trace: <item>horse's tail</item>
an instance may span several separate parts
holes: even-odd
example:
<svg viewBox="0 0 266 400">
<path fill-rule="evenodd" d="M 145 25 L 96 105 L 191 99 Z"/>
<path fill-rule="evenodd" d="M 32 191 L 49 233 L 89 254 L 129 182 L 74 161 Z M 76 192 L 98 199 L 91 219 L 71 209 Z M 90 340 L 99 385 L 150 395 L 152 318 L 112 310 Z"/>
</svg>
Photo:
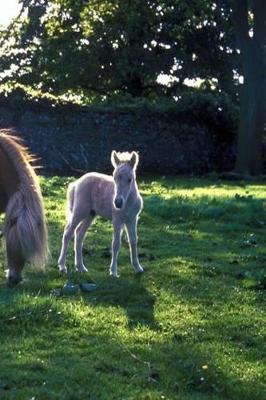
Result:
<svg viewBox="0 0 266 400">
<path fill-rule="evenodd" d="M 18 180 L 17 190 L 10 196 L 5 212 L 5 226 L 4 233 L 6 242 L 10 249 L 18 249 L 25 261 L 29 261 L 38 266 L 44 266 L 48 252 L 48 248 L 47 229 L 44 214 L 43 200 L 37 176 L 33 168 L 30 164 L 32 158 L 28 153 L 25 147 L 21 145 L 16 137 L 1 133 L 0 138 L 0 147 L 4 151 L 17 174 Z"/>
<path fill-rule="evenodd" d="M 69 184 L 67 192 L 67 220 L 69 221 L 73 212 L 74 201 L 75 195 L 75 183 L 73 182 Z"/>
</svg>

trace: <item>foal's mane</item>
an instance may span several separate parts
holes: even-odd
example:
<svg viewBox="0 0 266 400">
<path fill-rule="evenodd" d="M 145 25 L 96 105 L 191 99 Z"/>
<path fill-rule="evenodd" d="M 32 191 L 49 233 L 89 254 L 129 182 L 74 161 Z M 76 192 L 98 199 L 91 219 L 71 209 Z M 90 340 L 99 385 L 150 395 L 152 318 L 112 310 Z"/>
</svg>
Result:
<svg viewBox="0 0 266 400">
<path fill-rule="evenodd" d="M 6 155 L 13 165 L 19 178 L 20 183 L 24 184 L 29 185 L 38 189 L 39 192 L 39 185 L 37 176 L 31 163 L 37 159 L 28 151 L 27 146 L 24 146 L 22 139 L 15 135 L 13 130 L 9 129 L 0 129 L 0 148 Z"/>
<path fill-rule="evenodd" d="M 123 164 L 125 163 L 126 164 L 130 162 L 132 154 L 129 152 L 117 152 L 117 154 L 119 158 L 120 163 Z"/>
</svg>

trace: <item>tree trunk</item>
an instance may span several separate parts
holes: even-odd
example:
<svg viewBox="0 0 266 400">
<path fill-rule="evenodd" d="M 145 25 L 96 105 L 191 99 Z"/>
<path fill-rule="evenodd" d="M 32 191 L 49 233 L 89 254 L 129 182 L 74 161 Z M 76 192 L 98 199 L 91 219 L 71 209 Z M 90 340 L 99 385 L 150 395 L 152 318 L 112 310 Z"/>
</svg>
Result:
<svg viewBox="0 0 266 400">
<path fill-rule="evenodd" d="M 238 148 L 235 169 L 238 173 L 255 175 L 261 173 L 263 168 L 263 159 L 262 148 L 266 118 L 266 34 L 266 0 L 253 0 L 253 11 L 254 15 L 253 38 L 249 37 L 248 12 L 247 0 L 235 0 L 235 19 L 238 39 L 241 52 L 244 78 L 244 83 L 241 88 L 240 95 L 240 116 L 238 138 Z"/>
<path fill-rule="evenodd" d="M 240 117 L 238 137 L 238 149 L 235 170 L 239 173 L 255 175 L 262 172 L 263 164 L 263 157 L 262 150 L 263 136 L 265 121 L 265 88 L 266 82 L 258 72 L 257 68 L 262 68 L 254 62 L 254 57 L 251 65 L 246 70 L 244 79 L 244 83 L 241 89 L 240 96 Z"/>
</svg>

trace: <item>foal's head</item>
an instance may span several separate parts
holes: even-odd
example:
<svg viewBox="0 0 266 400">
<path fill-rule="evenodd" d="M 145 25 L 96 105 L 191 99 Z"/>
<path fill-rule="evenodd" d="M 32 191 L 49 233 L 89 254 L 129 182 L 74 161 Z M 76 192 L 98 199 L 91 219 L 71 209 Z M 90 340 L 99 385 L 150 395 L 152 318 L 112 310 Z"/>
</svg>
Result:
<svg viewBox="0 0 266 400">
<path fill-rule="evenodd" d="M 111 161 L 114 168 L 113 176 L 115 185 L 114 200 L 114 205 L 117 209 L 121 209 L 126 203 L 131 189 L 135 183 L 136 177 L 135 171 L 138 164 L 139 159 L 138 154 L 134 151 L 130 153 L 127 152 L 119 153 L 113 150 L 111 156 Z"/>
</svg>

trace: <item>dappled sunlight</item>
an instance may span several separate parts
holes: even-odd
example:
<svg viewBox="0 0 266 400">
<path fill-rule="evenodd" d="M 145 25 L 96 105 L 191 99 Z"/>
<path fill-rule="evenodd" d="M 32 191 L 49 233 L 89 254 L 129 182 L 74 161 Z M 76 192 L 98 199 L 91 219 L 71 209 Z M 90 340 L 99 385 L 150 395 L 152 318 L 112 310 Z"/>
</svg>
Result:
<svg viewBox="0 0 266 400">
<path fill-rule="evenodd" d="M 159 195 L 153 195 L 145 198 L 145 211 L 149 213 L 149 209 L 153 210 L 158 216 L 174 222 L 183 222 L 183 218 L 188 218 L 195 221 L 195 222 L 201 218 L 209 218 L 215 220 L 232 221 L 244 218 L 246 223 L 250 217 L 250 213 L 254 215 L 254 221 L 260 222 L 258 218 L 263 217 L 265 210 L 265 200 L 242 196 L 235 194 L 235 197 L 224 197 L 202 196 L 198 197 L 180 196 L 171 195 L 170 197 L 162 197 Z M 244 211 L 248 215 L 240 215 Z"/>
<path fill-rule="evenodd" d="M 200 400 L 238 398 L 261 400 L 263 365 L 262 350 L 264 346 L 263 328 L 264 324 L 263 291 L 246 285 L 252 279 L 259 279 L 265 260 L 265 198 L 262 185 L 247 185 L 242 189 L 232 184 L 222 184 L 216 188 L 214 182 L 196 180 L 172 179 L 159 179 L 152 185 L 145 181 L 141 186 L 145 198 L 144 209 L 139 222 L 139 256 L 145 271 L 142 276 L 135 276 L 130 264 L 128 244 L 124 236 L 119 261 L 120 279 L 113 279 L 108 276 L 112 230 L 112 225 L 99 218 L 88 232 L 85 242 L 84 260 L 89 272 L 81 276 L 74 271 L 73 243 L 70 244 L 68 257 L 69 275 L 60 275 L 56 266 L 65 219 L 65 193 L 69 178 L 42 179 L 50 236 L 51 256 L 45 272 L 40 272 L 27 265 L 24 283 L 14 290 L 6 289 L 3 271 L 0 273 L 2 281 L 0 298 L 1 334 L 2 340 L 1 349 L 2 359 L 10 365 L 1 378 L 8 381 L 10 368 L 18 368 L 20 372 L 13 383 L 16 390 L 30 393 L 29 387 L 35 385 L 44 397 L 53 391 L 55 400 L 60 398 L 60 391 L 72 392 L 67 379 L 59 380 L 67 368 L 76 391 L 81 398 L 86 398 L 85 389 L 89 380 L 92 393 L 102 399 L 102 389 L 115 391 L 119 399 L 129 392 L 137 398 L 146 394 L 151 399 L 160 398 L 161 394 L 170 399 L 182 394 L 185 400 L 190 392 Z M 77 284 L 93 280 L 97 286 L 96 290 L 85 294 L 80 290 L 73 294 L 62 294 L 61 289 L 69 280 Z M 248 190 L 252 197 L 248 197 L 241 190 Z"/>
</svg>

